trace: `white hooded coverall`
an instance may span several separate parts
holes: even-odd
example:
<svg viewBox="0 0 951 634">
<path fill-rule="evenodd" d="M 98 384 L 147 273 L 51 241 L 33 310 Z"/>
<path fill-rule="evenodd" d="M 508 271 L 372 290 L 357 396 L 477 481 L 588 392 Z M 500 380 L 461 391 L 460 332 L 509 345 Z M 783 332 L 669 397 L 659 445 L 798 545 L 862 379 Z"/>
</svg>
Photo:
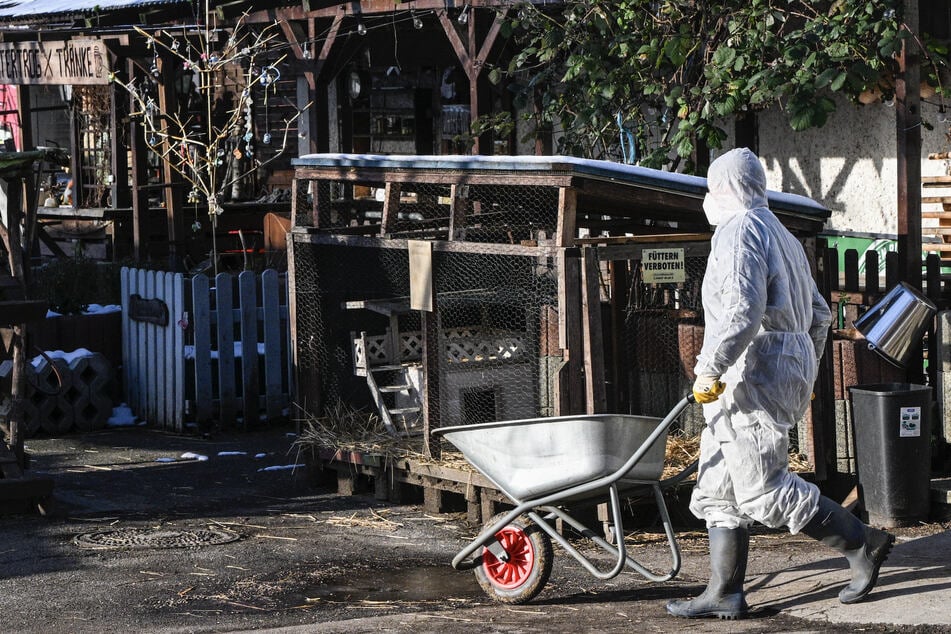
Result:
<svg viewBox="0 0 951 634">
<path fill-rule="evenodd" d="M 710 224 L 716 225 L 702 287 L 705 327 L 704 340 L 695 369 L 697 375 L 720 376 L 726 387 L 719 399 L 702 407 L 707 425 L 702 433 L 698 481 L 691 498 L 690 510 L 710 528 L 738 528 L 756 521 L 773 528 L 786 526 L 795 535 L 817 512 L 819 489 L 788 470 L 788 434 L 808 406 L 832 315 L 814 282 L 803 247 L 767 207 L 765 172 L 756 156 L 747 149 L 735 149 L 719 157 L 710 165 L 704 209 Z"/>
</svg>

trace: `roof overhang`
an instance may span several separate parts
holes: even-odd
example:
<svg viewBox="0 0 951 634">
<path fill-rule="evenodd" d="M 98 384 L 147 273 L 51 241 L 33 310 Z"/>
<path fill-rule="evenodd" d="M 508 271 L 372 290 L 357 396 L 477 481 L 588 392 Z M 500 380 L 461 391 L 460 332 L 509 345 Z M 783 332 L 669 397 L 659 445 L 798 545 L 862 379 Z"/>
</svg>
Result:
<svg viewBox="0 0 951 634">
<path fill-rule="evenodd" d="M 463 180 L 491 174 L 521 176 L 528 182 L 534 177 L 562 176 L 578 193 L 577 211 L 579 226 L 602 215 L 650 221 L 676 222 L 685 228 L 695 230 L 708 228 L 701 204 L 708 188 L 705 178 L 607 161 L 562 156 L 396 155 L 311 154 L 290 161 L 299 170 L 317 170 L 361 172 L 380 175 L 398 172 L 412 172 L 431 175 L 455 173 Z M 814 234 L 819 232 L 830 213 L 827 208 L 808 197 L 771 190 L 767 192 L 770 208 L 787 226 L 799 233 Z"/>
</svg>

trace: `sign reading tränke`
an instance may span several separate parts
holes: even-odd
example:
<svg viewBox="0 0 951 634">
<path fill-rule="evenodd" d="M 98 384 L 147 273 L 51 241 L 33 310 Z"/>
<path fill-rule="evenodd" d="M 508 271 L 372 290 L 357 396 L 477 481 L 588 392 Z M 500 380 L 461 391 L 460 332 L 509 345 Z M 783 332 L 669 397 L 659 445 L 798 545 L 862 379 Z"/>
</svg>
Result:
<svg viewBox="0 0 951 634">
<path fill-rule="evenodd" d="M 643 283 L 681 283 L 685 281 L 685 254 L 683 248 L 670 248 L 666 249 L 646 249 L 642 250 L 641 269 Z"/>
<path fill-rule="evenodd" d="M 35 84 L 64 84 L 79 85 L 108 83 L 110 73 L 108 52 L 102 41 L 95 39 L 76 39 L 67 41 L 33 42 L 0 42 L 0 84 L 24 85 Z"/>
</svg>

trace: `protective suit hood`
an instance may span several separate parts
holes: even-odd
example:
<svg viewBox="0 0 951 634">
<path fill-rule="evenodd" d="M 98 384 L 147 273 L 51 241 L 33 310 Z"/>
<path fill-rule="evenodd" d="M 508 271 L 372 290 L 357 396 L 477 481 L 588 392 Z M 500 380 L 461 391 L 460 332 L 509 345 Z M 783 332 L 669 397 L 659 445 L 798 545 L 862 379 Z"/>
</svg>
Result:
<svg viewBox="0 0 951 634">
<path fill-rule="evenodd" d="M 746 148 L 738 148 L 729 151 L 713 161 L 708 171 L 707 181 L 708 191 L 703 202 L 703 207 L 709 224 L 716 226 L 720 225 L 735 215 L 754 208 L 767 208 L 766 185 L 765 171 L 754 153 Z"/>
</svg>

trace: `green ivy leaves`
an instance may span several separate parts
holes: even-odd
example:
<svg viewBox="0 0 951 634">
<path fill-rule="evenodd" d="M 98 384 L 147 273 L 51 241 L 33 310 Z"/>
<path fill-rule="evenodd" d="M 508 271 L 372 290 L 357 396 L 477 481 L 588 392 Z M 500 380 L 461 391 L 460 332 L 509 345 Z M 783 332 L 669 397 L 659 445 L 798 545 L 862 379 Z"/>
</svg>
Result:
<svg viewBox="0 0 951 634">
<path fill-rule="evenodd" d="M 519 103 L 541 103 L 541 110 L 529 115 L 539 123 L 556 123 L 562 133 L 559 150 L 579 156 L 617 158 L 618 114 L 637 140 L 640 163 L 674 167 L 692 155 L 700 141 L 717 148 L 727 136 L 722 128 L 734 114 L 777 106 L 783 109 L 793 131 L 823 126 L 835 109 L 835 93 L 853 99 L 870 88 L 886 86 L 895 66 L 894 57 L 908 33 L 901 29 L 901 1 L 716 0 L 698 3 L 681 0 L 583 0 L 560 5 L 525 5 L 510 13 L 514 54 L 507 69 L 495 69 L 489 73 L 493 82 L 507 81 L 523 92 Z M 928 50 L 940 53 L 941 44 L 927 41 Z"/>
</svg>

